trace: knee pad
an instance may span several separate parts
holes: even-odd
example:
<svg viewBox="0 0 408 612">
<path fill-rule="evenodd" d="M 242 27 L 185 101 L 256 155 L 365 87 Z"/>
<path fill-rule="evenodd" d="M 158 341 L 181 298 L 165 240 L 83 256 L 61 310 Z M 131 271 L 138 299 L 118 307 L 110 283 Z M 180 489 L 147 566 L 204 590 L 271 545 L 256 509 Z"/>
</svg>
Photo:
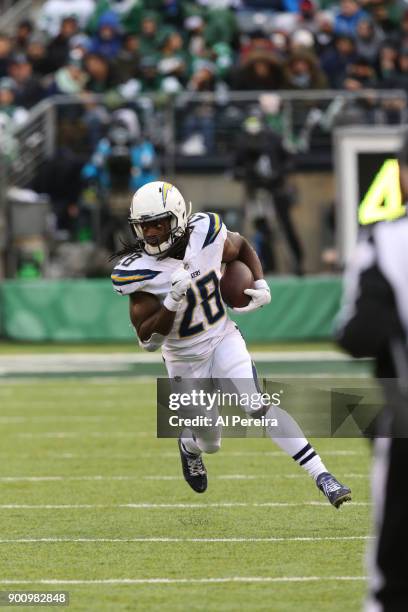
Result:
<svg viewBox="0 0 408 612">
<path fill-rule="evenodd" d="M 221 439 L 215 440 L 204 440 L 201 438 L 197 439 L 196 438 L 196 442 L 199 447 L 201 451 L 207 454 L 213 454 L 219 451 L 221 446 Z"/>
</svg>

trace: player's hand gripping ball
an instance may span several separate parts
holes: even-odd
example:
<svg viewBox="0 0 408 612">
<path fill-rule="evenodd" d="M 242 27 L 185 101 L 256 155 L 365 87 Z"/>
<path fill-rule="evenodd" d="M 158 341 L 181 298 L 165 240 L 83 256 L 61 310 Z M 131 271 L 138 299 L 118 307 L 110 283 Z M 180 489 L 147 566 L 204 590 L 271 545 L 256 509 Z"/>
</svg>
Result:
<svg viewBox="0 0 408 612">
<path fill-rule="evenodd" d="M 263 279 L 254 282 L 253 276 L 251 271 L 243 262 L 236 260 L 226 265 L 226 268 L 220 282 L 221 295 L 224 301 L 238 313 L 244 313 L 249 312 L 269 303 L 271 299 L 269 287 Z"/>
<path fill-rule="evenodd" d="M 248 305 L 251 299 L 251 298 L 243 292 L 248 289 L 252 289 L 254 281 L 252 273 L 248 266 L 240 261 L 236 260 L 227 264 L 220 281 L 220 288 L 222 297 L 225 303 L 231 307 L 244 307 Z"/>
</svg>

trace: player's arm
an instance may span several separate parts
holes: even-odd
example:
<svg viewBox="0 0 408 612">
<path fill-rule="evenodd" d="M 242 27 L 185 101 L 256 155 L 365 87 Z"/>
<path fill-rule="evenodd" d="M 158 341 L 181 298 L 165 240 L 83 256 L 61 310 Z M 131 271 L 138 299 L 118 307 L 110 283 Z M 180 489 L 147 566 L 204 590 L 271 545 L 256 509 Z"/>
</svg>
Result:
<svg viewBox="0 0 408 612">
<path fill-rule="evenodd" d="M 174 322 L 176 311 L 171 311 L 161 305 L 157 297 L 151 294 L 143 292 L 136 292 L 130 295 L 129 309 L 130 313 L 130 318 L 139 338 L 142 342 L 146 342 L 151 338 L 154 333 L 160 334 L 166 336 L 170 331 Z"/>
<path fill-rule="evenodd" d="M 222 259 L 222 263 L 229 263 L 236 260 L 242 261 L 244 263 L 248 266 L 252 273 L 255 281 L 263 279 L 263 272 L 261 263 L 255 251 L 248 241 L 238 233 L 227 231 L 227 237 L 224 243 L 224 247 Z"/>
<path fill-rule="evenodd" d="M 271 299 L 270 290 L 268 285 L 263 277 L 263 272 L 261 263 L 258 256 L 253 248 L 247 240 L 238 233 L 234 233 L 228 231 L 223 250 L 222 263 L 229 263 L 236 260 L 241 261 L 246 264 L 253 274 L 254 280 L 254 289 L 246 289 L 244 293 L 250 296 L 251 300 L 247 307 L 240 308 L 234 308 L 234 311 L 241 313 L 249 312 L 269 303 Z"/>
<path fill-rule="evenodd" d="M 174 272 L 171 278 L 171 289 L 161 305 L 158 299 L 155 295 L 145 292 L 135 292 L 130 295 L 130 301 L 129 305 L 131 321 L 143 346 L 147 350 L 155 350 L 160 347 L 164 340 L 165 336 L 169 334 L 171 330 L 178 310 L 191 283 L 191 274 L 181 267 Z"/>
</svg>

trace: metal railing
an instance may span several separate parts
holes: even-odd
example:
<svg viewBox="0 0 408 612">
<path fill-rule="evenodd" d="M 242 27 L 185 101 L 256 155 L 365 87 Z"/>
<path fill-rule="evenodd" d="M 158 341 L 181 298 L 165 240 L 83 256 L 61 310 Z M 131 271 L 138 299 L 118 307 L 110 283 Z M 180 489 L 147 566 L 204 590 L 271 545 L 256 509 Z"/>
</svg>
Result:
<svg viewBox="0 0 408 612">
<path fill-rule="evenodd" d="M 360 92 L 351 92 L 335 90 L 318 91 L 241 92 L 203 93 L 183 93 L 175 97 L 169 97 L 164 103 L 162 97 L 153 95 L 143 95 L 131 103 L 124 101 L 119 105 L 133 108 L 137 114 L 145 134 L 157 147 L 162 159 L 163 170 L 170 174 L 188 158 L 195 158 L 204 169 L 207 162 L 209 166 L 218 158 L 222 161 L 229 157 L 234 147 L 234 140 L 247 114 L 260 113 L 273 125 L 278 118 L 279 129 L 288 148 L 294 153 L 311 155 L 321 149 L 330 150 L 332 129 L 340 125 L 361 124 L 372 125 L 403 124 L 408 121 L 407 92 L 398 90 L 364 90 Z M 82 154 L 89 152 L 90 145 L 86 138 L 87 130 L 82 121 L 90 106 L 88 97 L 86 101 L 77 96 L 55 96 L 43 101 L 32 109 L 28 121 L 13 133 L 18 145 L 18 156 L 8 172 L 9 181 L 20 186 L 26 186 L 45 159 L 52 156 L 58 142 L 73 141 L 77 151 Z M 207 128 L 209 141 L 191 153 L 182 147 L 189 135 L 199 132 L 205 133 Z M 268 111 L 268 104 L 273 96 L 278 99 L 279 111 L 273 114 Z M 104 105 L 104 95 L 92 96 L 92 105 Z M 78 126 L 83 127 L 82 131 L 76 131 Z"/>
<path fill-rule="evenodd" d="M 400 90 L 363 90 L 359 92 L 352 92 L 336 90 L 311 90 L 302 92 L 296 91 L 260 92 L 227 92 L 220 95 L 216 93 L 183 93 L 176 99 L 175 106 L 176 111 L 175 125 L 180 125 L 180 117 L 185 117 L 189 110 L 198 105 L 212 105 L 216 110 L 214 117 L 216 132 L 222 130 L 224 121 L 228 124 L 231 131 L 240 130 L 244 117 L 252 113 L 260 113 L 265 117 L 266 121 L 276 119 L 277 113 L 273 116 L 268 110 L 269 100 L 273 97 L 280 107 L 280 128 L 285 144 L 293 153 L 307 153 L 314 145 L 319 147 L 319 143 L 331 148 L 331 132 L 335 126 L 351 124 L 368 124 L 377 125 L 406 123 L 408 119 L 407 100 L 407 92 Z M 231 110 L 237 111 L 233 117 Z M 226 141 L 229 149 L 230 142 Z"/>
<path fill-rule="evenodd" d="M 0 0 L 0 19 L 3 14 L 4 14 L 12 7 L 14 3 L 13 0 Z"/>
<path fill-rule="evenodd" d="M 19 21 L 25 18 L 29 18 L 31 15 L 33 2 L 30 0 L 19 0 L 15 1 L 7 0 L 2 0 L 0 7 L 0 31 L 6 33 L 12 33 Z"/>
<path fill-rule="evenodd" d="M 108 107 L 109 112 L 120 107 L 131 107 L 137 114 L 144 134 L 152 141 L 159 153 L 163 176 L 174 176 L 176 171 L 194 167 L 204 171 L 209 168 L 225 171 L 233 158 L 235 140 L 245 118 L 251 114 L 262 114 L 268 123 L 278 120 L 280 132 L 288 148 L 309 161 L 315 156 L 318 165 L 320 159 L 327 164 L 330 160 L 332 129 L 340 125 L 361 124 L 379 125 L 408 123 L 407 94 L 403 91 L 366 90 L 355 92 L 325 90 L 325 91 L 234 92 L 226 91 L 211 93 L 185 93 L 163 100 L 163 96 L 143 95 L 130 103 L 124 100 L 116 108 Z M 54 157 L 58 146 L 68 146 L 85 158 L 93 154 L 84 117 L 87 112 L 105 104 L 105 96 L 98 95 L 84 99 L 79 96 L 57 96 L 46 99 L 32 109 L 26 123 L 14 130 L 12 136 L 15 140 L 16 152 L 11 160 L 0 152 L 0 233 L 7 213 L 7 190 L 9 186 L 28 187 L 46 160 Z M 186 144 L 189 137 L 199 132 L 203 146 L 188 150 Z M 101 135 L 109 125 L 101 123 Z"/>
<path fill-rule="evenodd" d="M 16 129 L 13 134 L 14 137 L 17 142 L 17 156 L 9 165 L 8 177 L 9 183 L 18 186 L 23 187 L 27 186 L 34 177 L 42 163 L 48 158 L 52 157 L 55 151 L 56 139 L 56 108 L 54 103 L 50 100 L 41 102 L 32 110 L 27 121 Z"/>
<path fill-rule="evenodd" d="M 233 151 L 235 138 L 248 114 L 260 112 L 269 120 L 278 117 L 280 130 L 287 147 L 295 153 L 311 155 L 320 149 L 331 151 L 331 131 L 335 127 L 352 123 L 380 125 L 389 124 L 403 124 L 408 121 L 407 92 L 398 90 L 364 90 L 360 92 L 351 92 L 335 90 L 322 91 L 234 92 L 183 93 L 175 97 L 169 97 L 164 103 L 162 96 L 148 95 L 139 96 L 133 103 L 124 101 L 121 105 L 135 109 L 145 134 L 159 150 L 164 174 L 173 175 L 176 167 L 193 160 L 203 169 L 219 158 L 221 168 Z M 7 185 L 27 187 L 47 158 L 53 157 L 58 143 L 73 141 L 77 152 L 83 155 L 92 153 L 86 138 L 86 129 L 78 130 L 78 125 L 84 128 L 83 119 L 90 106 L 90 97 L 84 100 L 77 96 L 55 96 L 42 101 L 32 109 L 27 121 L 13 131 L 17 152 L 13 161 L 2 159 L 0 177 L 2 184 L 0 191 L 0 207 Z M 200 130 L 205 131 L 206 125 L 210 131 L 211 143 L 208 151 L 208 143 L 192 152 L 183 149 L 187 136 Z M 270 101 L 273 96 L 278 102 L 279 110 L 273 117 L 268 111 Z M 104 105 L 105 99 L 104 95 L 94 95 L 91 106 Z M 197 122 L 190 120 L 198 116 Z"/>
</svg>

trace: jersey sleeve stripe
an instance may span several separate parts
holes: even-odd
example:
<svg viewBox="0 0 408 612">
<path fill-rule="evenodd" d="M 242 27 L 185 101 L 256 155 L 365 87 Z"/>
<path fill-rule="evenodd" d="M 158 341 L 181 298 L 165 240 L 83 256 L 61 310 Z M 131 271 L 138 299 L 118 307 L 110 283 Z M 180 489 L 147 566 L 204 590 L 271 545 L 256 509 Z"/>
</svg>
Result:
<svg viewBox="0 0 408 612">
<path fill-rule="evenodd" d="M 212 244 L 215 240 L 220 231 L 222 226 L 222 222 L 218 214 L 214 213 L 208 213 L 210 220 L 208 232 L 203 244 L 202 248 L 204 248 L 210 244 Z"/>
<path fill-rule="evenodd" d="M 130 273 L 129 271 L 119 270 L 114 270 L 111 276 L 112 281 L 114 285 L 121 286 L 131 283 L 139 281 L 151 280 L 162 272 L 150 270 L 135 270 Z"/>
</svg>

